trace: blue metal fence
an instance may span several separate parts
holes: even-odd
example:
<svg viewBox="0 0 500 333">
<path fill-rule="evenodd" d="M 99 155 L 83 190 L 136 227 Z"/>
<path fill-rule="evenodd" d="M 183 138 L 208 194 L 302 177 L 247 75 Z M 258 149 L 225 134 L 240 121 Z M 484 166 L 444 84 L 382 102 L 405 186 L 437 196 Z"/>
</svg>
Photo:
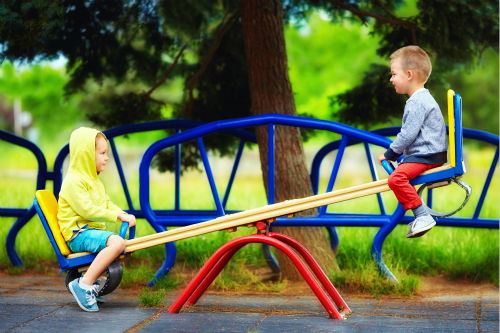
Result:
<svg viewBox="0 0 500 333">
<path fill-rule="evenodd" d="M 269 114 L 267 115 L 221 121 L 207 124 L 178 120 L 170 120 L 122 126 L 104 131 L 109 140 L 124 194 L 128 204 L 128 211 L 139 217 L 145 217 L 157 232 L 163 231 L 172 226 L 183 226 L 208 220 L 232 212 L 226 209 L 228 200 L 246 144 L 256 142 L 255 135 L 247 129 L 257 126 L 268 126 L 268 203 L 274 203 L 274 168 L 275 158 L 274 139 L 276 126 L 290 126 L 320 130 L 340 134 L 343 138 L 332 142 L 321 148 L 314 157 L 311 169 L 311 177 L 314 193 L 318 193 L 319 183 L 319 169 L 326 156 L 333 151 L 337 151 L 337 157 L 334 163 L 327 186 L 328 191 L 334 188 L 345 149 L 355 144 L 363 144 L 367 158 L 371 175 L 374 180 L 378 178 L 371 151 L 371 146 L 388 147 L 391 141 L 386 136 L 393 136 L 399 131 L 399 127 L 390 128 L 369 132 L 331 121 L 280 115 Z M 325 207 L 321 207 L 317 216 L 297 217 L 290 219 L 279 218 L 273 225 L 290 226 L 327 226 L 332 238 L 332 248 L 338 247 L 338 236 L 335 230 L 335 226 L 367 226 L 380 228 L 372 242 L 372 254 L 381 271 L 391 278 L 396 278 L 385 265 L 382 258 L 383 242 L 396 225 L 409 222 L 401 206 L 397 207 L 394 212 L 388 213 L 380 194 L 376 197 L 380 210 L 380 214 L 359 214 L 355 212 L 349 214 L 329 213 Z M 215 210 L 186 210 L 181 208 L 180 195 L 180 155 L 182 144 L 195 139 L 198 146 L 206 176 L 210 186 Z M 161 129 L 174 129 L 176 133 L 149 145 L 142 158 L 139 169 L 139 189 L 140 209 L 134 206 L 125 174 L 123 170 L 119 153 L 114 139 L 122 135 Z M 174 208 L 169 210 L 156 210 L 151 207 L 150 194 L 150 172 L 152 160 L 159 151 L 169 147 L 175 148 Z M 213 134 L 229 135 L 240 140 L 239 144 L 225 191 L 221 196 L 218 192 L 209 158 L 202 138 Z M 446 218 L 438 220 L 438 225 L 487 228 L 498 228 L 498 219 L 484 219 L 479 216 L 498 161 L 498 136 L 493 134 L 476 130 L 464 129 L 463 137 L 495 146 L 496 151 L 474 214 L 469 218 Z M 35 154 L 38 162 L 37 189 L 44 188 L 48 179 L 53 181 L 54 193 L 58 194 L 62 180 L 62 169 L 63 163 L 69 152 L 68 146 L 63 147 L 56 158 L 52 172 L 47 171 L 45 159 L 39 148 L 31 142 L 0 130 L 0 139 L 30 150 Z M 0 207 L 0 216 L 19 217 L 8 233 L 6 246 L 9 257 L 14 265 L 22 265 L 22 261 L 17 254 L 14 246 L 17 233 L 35 214 L 34 207 L 22 208 Z M 175 262 L 175 243 L 165 244 L 166 250 L 166 259 L 151 283 L 168 272 Z M 432 195 L 429 195 L 427 205 L 432 206 Z"/>
</svg>

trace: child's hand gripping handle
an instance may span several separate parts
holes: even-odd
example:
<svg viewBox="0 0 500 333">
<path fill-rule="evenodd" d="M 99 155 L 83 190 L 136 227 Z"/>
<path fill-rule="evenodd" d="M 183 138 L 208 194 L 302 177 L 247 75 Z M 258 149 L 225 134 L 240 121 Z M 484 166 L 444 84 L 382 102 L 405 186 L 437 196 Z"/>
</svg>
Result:
<svg viewBox="0 0 500 333">
<path fill-rule="evenodd" d="M 121 236 L 124 240 L 125 239 L 127 232 L 127 231 L 129 224 L 128 222 L 124 222 L 121 224 L 120 233 L 120 238 Z M 130 228 L 129 233 L 129 238 L 127 239 L 133 239 L 135 236 L 136 227 L 134 226 Z"/>
<path fill-rule="evenodd" d="M 390 176 L 395 169 L 395 168 L 391 162 L 387 160 L 383 160 L 382 159 L 381 164 L 386 171 Z"/>
</svg>

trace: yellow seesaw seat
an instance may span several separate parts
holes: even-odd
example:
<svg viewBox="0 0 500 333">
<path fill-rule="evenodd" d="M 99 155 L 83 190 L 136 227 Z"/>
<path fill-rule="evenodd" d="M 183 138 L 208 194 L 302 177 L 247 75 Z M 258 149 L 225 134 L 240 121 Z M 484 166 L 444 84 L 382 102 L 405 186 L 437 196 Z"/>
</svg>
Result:
<svg viewBox="0 0 500 333">
<path fill-rule="evenodd" d="M 68 259 L 90 254 L 89 252 L 85 252 L 73 253 L 68 246 L 60 230 L 57 218 L 58 204 L 56 199 L 52 191 L 44 189 L 36 191 L 35 196 L 45 217 L 50 228 L 54 239 L 62 255 L 68 258 Z"/>
</svg>

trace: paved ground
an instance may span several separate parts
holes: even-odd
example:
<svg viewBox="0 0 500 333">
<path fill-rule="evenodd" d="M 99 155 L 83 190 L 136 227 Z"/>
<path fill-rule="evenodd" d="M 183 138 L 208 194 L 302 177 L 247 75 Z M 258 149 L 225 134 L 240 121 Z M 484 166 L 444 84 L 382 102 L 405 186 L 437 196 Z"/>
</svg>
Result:
<svg viewBox="0 0 500 333">
<path fill-rule="evenodd" d="M 489 293 L 485 295 L 424 297 L 398 298 L 366 298 L 345 296 L 346 301 L 354 312 L 348 320 L 331 320 L 314 296 L 236 295 L 207 294 L 201 298 L 197 305 L 177 314 L 169 314 L 165 308 L 141 308 L 136 296 L 120 288 L 107 297 L 107 301 L 98 313 L 88 313 L 80 310 L 64 286 L 63 277 L 31 277 L 2 275 L 0 279 L 0 332 L 68 332 L 72 331 L 91 332 L 252 332 L 470 332 L 499 332 L 499 304 L 498 295 Z M 167 296 L 166 304 L 171 304 L 178 292 Z"/>
</svg>

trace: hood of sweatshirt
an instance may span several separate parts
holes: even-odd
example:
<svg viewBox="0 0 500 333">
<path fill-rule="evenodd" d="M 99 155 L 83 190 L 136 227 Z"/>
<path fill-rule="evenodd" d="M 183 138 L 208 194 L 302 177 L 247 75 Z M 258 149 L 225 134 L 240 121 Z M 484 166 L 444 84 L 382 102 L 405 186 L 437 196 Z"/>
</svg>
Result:
<svg viewBox="0 0 500 333">
<path fill-rule="evenodd" d="M 96 168 L 95 153 L 95 145 L 96 137 L 100 132 L 103 136 L 104 134 L 96 129 L 85 127 L 80 127 L 71 133 L 69 146 L 70 152 L 70 160 L 68 172 L 75 172 L 83 176 L 87 176 L 93 179 L 97 178 L 98 176 Z"/>
</svg>

